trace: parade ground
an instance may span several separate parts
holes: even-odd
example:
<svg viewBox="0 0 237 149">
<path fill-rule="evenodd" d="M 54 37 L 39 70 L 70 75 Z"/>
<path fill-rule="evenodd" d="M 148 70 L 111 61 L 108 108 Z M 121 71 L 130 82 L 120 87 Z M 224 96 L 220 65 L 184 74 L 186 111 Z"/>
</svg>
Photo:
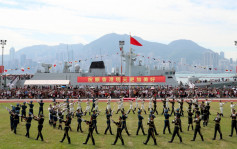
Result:
<svg viewBox="0 0 237 149">
<path fill-rule="evenodd" d="M 183 149 L 198 148 L 202 149 L 204 148 L 208 149 L 219 148 L 234 149 L 237 145 L 237 136 L 235 131 L 233 137 L 229 137 L 231 132 L 230 101 L 237 102 L 237 99 L 228 98 L 226 99 L 220 99 L 224 102 L 229 102 L 224 105 L 224 116 L 221 120 L 221 129 L 223 136 L 223 140 L 219 140 L 220 137 L 218 132 L 217 135 L 216 140 L 212 140 L 214 133 L 215 122 L 213 121 L 216 117 L 216 113 L 220 111 L 219 104 L 219 99 L 213 99 L 211 103 L 211 114 L 207 128 L 202 126 L 201 130 L 205 141 L 202 141 L 198 133 L 195 142 L 191 141 L 193 138 L 194 132 L 191 128 L 187 132 L 188 125 L 187 110 L 188 104 L 184 102 L 184 117 L 181 117 L 183 130 L 180 134 L 183 139 L 183 143 L 180 143 L 177 135 L 172 143 L 168 143 L 171 139 L 172 135 L 168 133 L 168 129 L 166 129 L 166 134 L 163 134 L 164 121 L 164 117 L 162 114 L 162 103 L 158 99 L 158 109 L 159 115 L 155 115 L 155 125 L 159 134 L 156 138 L 157 142 L 157 146 L 155 146 L 152 137 L 146 146 L 142 143 L 147 140 L 147 136 L 142 135 L 142 131 L 140 130 L 138 135 L 136 135 L 138 124 L 137 110 L 134 115 L 131 111 L 128 115 L 127 124 L 128 130 L 131 136 L 128 136 L 124 130 L 122 133 L 125 145 L 121 146 L 121 142 L 119 139 L 116 145 L 110 145 L 114 142 L 117 128 L 115 124 L 111 123 L 113 135 L 110 135 L 109 130 L 105 136 L 104 132 L 107 126 L 106 121 L 105 108 L 106 110 L 106 99 L 101 99 L 99 103 L 99 110 L 101 111 L 97 119 L 97 125 L 99 134 L 93 133 L 95 141 L 95 147 L 89 139 L 87 146 L 83 144 L 84 143 L 88 134 L 88 126 L 83 121 L 82 126 L 83 133 L 76 131 L 77 125 L 77 119 L 73 117 L 71 126 L 72 130 L 68 132 L 71 139 L 71 144 L 68 143 L 66 138 L 63 143 L 58 142 L 62 139 L 64 134 L 63 130 L 54 129 L 48 122 L 49 118 L 49 113 L 48 108 L 50 103 L 52 103 L 52 99 L 45 99 L 44 110 L 45 121 L 44 121 L 42 133 L 45 141 L 36 140 L 38 123 L 34 120 L 32 120 L 30 131 L 30 138 L 25 137 L 26 129 L 25 122 L 20 122 L 17 128 L 17 134 L 15 135 L 10 128 L 10 116 L 6 108 L 7 107 L 11 109 L 11 105 L 16 105 L 16 103 L 22 104 L 23 101 L 31 101 L 24 99 L 10 99 L 0 100 L 0 149 L 18 149 L 22 148 L 27 149 L 70 149 L 87 148 L 91 149 L 98 148 L 109 149 L 113 148 L 117 149 L 130 148 L 142 149 L 147 148 L 168 148 Z M 118 99 L 112 99 L 111 106 L 114 110 L 112 118 L 114 121 L 118 121 L 119 116 L 121 116 L 121 111 L 119 114 L 115 114 L 118 106 L 117 103 Z M 147 121 L 148 123 L 149 110 L 146 114 L 142 111 L 144 129 L 146 134 L 148 133 L 148 128 Z M 34 100 L 34 114 L 37 115 L 39 108 L 38 100 Z M 173 134 L 174 126 L 171 122 L 175 117 L 171 115 L 170 119 L 171 131 Z M 124 106 L 126 113 L 129 108 L 129 102 L 125 102 Z M 90 121 L 90 117 L 88 114 L 82 118 Z M 82 106 L 83 112 L 87 104 L 83 101 Z M 146 111 L 148 107 L 148 99 L 145 105 Z M 66 99 L 58 99 L 57 102 L 62 102 Z M 175 103 L 175 108 L 178 108 L 178 103 Z M 27 116 L 28 114 L 29 107 L 27 104 Z M 77 104 L 75 104 L 74 109 L 77 109 Z M 77 99 L 74 100 L 76 103 Z M 135 106 L 135 101 L 133 105 Z M 139 106 L 140 108 L 140 101 Z"/>
</svg>

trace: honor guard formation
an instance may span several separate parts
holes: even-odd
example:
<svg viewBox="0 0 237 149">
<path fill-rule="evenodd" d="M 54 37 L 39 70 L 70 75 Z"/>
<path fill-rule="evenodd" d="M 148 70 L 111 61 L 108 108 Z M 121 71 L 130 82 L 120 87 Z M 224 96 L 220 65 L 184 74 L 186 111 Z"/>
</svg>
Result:
<svg viewBox="0 0 237 149">
<path fill-rule="evenodd" d="M 158 117 L 157 100 L 155 97 L 150 97 L 148 101 L 148 107 L 147 112 L 145 106 L 145 99 L 137 98 L 131 99 L 129 97 L 129 108 L 126 113 L 123 105 L 124 99 L 122 97 L 117 101 L 118 107 L 115 114 L 121 114 L 117 121 L 112 118 L 114 113 L 115 107 L 111 108 L 111 97 L 107 97 L 107 105 L 105 110 L 106 124 L 104 134 L 105 136 L 109 130 L 110 135 L 113 135 L 111 122 L 115 124 L 117 128 L 116 136 L 114 136 L 115 140 L 111 145 L 116 145 L 118 138 L 124 146 L 127 141 L 122 138 L 123 129 L 129 137 L 133 133 L 128 131 L 126 120 L 129 118 L 129 114 L 136 114 L 137 111 L 137 119 L 138 123 L 137 128 L 136 135 L 139 135 L 140 130 L 145 137 L 143 144 L 147 145 L 151 137 L 154 141 L 154 145 L 157 145 L 158 134 L 154 120 L 156 118 L 155 113 Z M 203 134 L 201 126 L 208 127 L 209 118 L 211 106 L 211 100 L 206 99 L 205 101 L 199 102 L 197 98 L 188 99 L 184 100 L 183 98 L 178 99 L 170 98 L 161 99 L 163 105 L 162 114 L 164 117 L 164 121 L 163 136 L 168 131 L 172 136 L 169 143 L 173 142 L 177 135 L 181 144 L 183 142 L 182 135 L 183 130 L 182 127 L 182 120 L 185 113 L 184 108 L 184 104 L 188 104 L 187 110 L 188 126 L 187 131 L 193 130 L 193 138 L 190 138 L 192 142 L 196 140 L 197 134 L 203 142 L 204 140 L 205 131 Z M 83 144 L 87 144 L 90 139 L 95 146 L 96 142 L 93 136 L 94 130 L 98 135 L 97 125 L 101 112 L 99 109 L 99 99 L 95 98 L 92 99 L 92 108 L 90 105 L 91 100 L 87 99 L 86 102 L 86 108 L 83 113 L 82 105 L 82 100 L 80 99 L 76 102 L 67 98 L 65 102 L 61 103 L 53 99 L 52 104 L 49 104 L 49 125 L 60 130 L 64 129 L 64 133 L 61 143 L 67 138 L 69 144 L 71 144 L 71 140 L 69 131 L 72 130 L 71 121 L 76 118 L 77 124 L 77 132 L 83 133 L 82 123 L 85 122 L 88 126 L 88 136 Z M 32 120 L 38 121 L 38 135 L 36 136 L 36 140 L 40 139 L 44 142 L 42 131 L 44 124 L 44 104 L 43 100 L 38 101 L 39 107 L 39 111 L 37 116 L 33 113 L 34 104 L 32 100 L 28 103 L 24 102 L 22 105 L 17 103 L 15 107 L 11 105 L 11 109 L 6 107 L 10 115 L 10 129 L 17 135 L 17 128 L 21 117 L 21 122 L 25 121 L 26 131 L 25 137 L 30 138 L 30 131 Z M 220 112 L 217 112 L 214 120 L 215 124 L 214 129 L 213 140 L 216 139 L 217 132 L 219 133 L 220 139 L 224 139 L 221 130 L 221 117 L 229 114 L 224 114 L 223 111 L 224 106 L 227 102 L 219 101 Z M 237 135 L 237 129 L 236 120 L 237 114 L 235 110 L 236 103 L 230 102 L 230 111 L 231 131 L 229 137 L 233 136 L 234 128 Z M 147 114 L 148 111 L 149 113 L 148 123 L 143 123 L 144 119 L 143 114 Z M 143 124 L 147 124 L 148 126 L 147 135 L 145 132 Z M 88 114 L 90 115 L 90 119 L 86 121 L 83 117 Z M 170 124 L 171 122 L 174 126 L 174 130 L 171 133 Z M 178 108 L 175 108 L 175 104 L 178 104 Z M 77 106 L 76 111 L 74 108 L 75 104 Z M 133 102 L 135 102 L 135 107 L 133 107 Z M 27 116 L 27 107 L 29 111 Z M 140 107 L 138 106 L 140 101 Z M 174 116 L 171 121 L 172 116 Z"/>
</svg>

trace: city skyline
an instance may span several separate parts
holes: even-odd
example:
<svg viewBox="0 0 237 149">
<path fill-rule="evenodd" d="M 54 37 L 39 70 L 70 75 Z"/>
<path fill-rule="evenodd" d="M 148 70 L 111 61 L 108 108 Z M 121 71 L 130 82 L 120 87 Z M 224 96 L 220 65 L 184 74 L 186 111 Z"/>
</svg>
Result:
<svg viewBox="0 0 237 149">
<path fill-rule="evenodd" d="M 237 11 L 237 2 L 233 0 L 228 0 L 224 1 L 218 0 L 214 1 L 210 0 L 200 1 L 193 0 L 167 1 L 138 1 L 133 0 L 129 1 L 109 1 L 105 0 L 101 1 L 72 1 L 74 0 L 64 1 L 59 0 L 56 4 L 53 0 L 29 0 L 25 1 L 7 0 L 0 0 L 0 15 L 3 21 L 0 24 L 1 39 L 7 39 L 6 52 L 8 54 L 11 47 L 15 47 L 16 51 L 24 47 L 41 44 L 52 45 L 56 45 L 60 43 L 81 43 L 85 44 L 90 42 L 105 34 L 111 33 L 128 34 L 139 36 L 146 40 L 163 43 L 168 43 L 174 40 L 181 39 L 187 39 L 192 40 L 203 46 L 216 52 L 224 51 L 227 58 L 237 59 L 237 50 L 234 44 L 237 32 L 234 27 L 237 22 L 236 16 L 234 15 Z"/>
</svg>

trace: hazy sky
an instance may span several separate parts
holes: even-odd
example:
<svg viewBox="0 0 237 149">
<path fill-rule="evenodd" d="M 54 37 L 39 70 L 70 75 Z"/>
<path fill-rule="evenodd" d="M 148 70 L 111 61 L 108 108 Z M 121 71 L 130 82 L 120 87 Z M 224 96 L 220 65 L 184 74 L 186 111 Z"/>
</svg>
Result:
<svg viewBox="0 0 237 149">
<path fill-rule="evenodd" d="M 226 57 L 230 57 L 237 58 L 237 49 L 234 45 L 234 40 L 237 40 L 237 0 L 0 0 L 0 38 L 8 40 L 6 48 L 15 47 L 17 51 L 21 48 L 32 45 L 43 44 L 55 45 L 61 43 L 88 43 L 106 34 L 114 32 L 121 34 L 129 34 L 129 32 L 146 40 L 158 42 L 167 44 L 173 40 L 182 39 L 189 39 L 195 41 L 200 45 L 218 52 L 223 50 L 226 54 Z"/>
</svg>

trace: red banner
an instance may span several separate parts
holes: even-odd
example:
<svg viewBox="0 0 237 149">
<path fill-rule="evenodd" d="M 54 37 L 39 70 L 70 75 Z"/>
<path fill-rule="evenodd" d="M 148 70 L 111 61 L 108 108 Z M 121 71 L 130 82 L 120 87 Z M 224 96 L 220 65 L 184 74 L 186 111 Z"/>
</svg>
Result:
<svg viewBox="0 0 237 149">
<path fill-rule="evenodd" d="M 0 73 L 4 73 L 4 66 L 0 66 Z"/>
<path fill-rule="evenodd" d="M 77 77 L 77 82 L 80 83 L 129 83 L 129 79 L 130 79 L 130 83 L 161 83 L 166 81 L 166 80 L 165 76 L 133 76 L 129 77 L 125 76 L 105 76 L 103 77 Z"/>
</svg>

